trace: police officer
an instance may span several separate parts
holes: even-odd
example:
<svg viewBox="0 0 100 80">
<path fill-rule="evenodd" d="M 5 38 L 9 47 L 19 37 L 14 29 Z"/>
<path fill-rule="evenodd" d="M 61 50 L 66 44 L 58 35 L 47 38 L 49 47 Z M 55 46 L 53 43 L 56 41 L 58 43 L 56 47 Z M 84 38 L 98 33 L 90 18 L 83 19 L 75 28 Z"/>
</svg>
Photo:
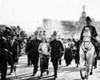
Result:
<svg viewBox="0 0 100 80">
<path fill-rule="evenodd" d="M 11 63 L 12 65 L 12 61 L 11 52 L 9 51 L 8 42 L 7 44 L 7 39 L 10 34 L 10 29 L 8 28 L 6 28 L 2 34 L 0 38 L 0 64 L 1 76 L 1 80 L 6 80 L 7 66 L 8 59 Z"/>
<path fill-rule="evenodd" d="M 34 66 L 34 68 L 32 76 L 36 76 L 35 75 L 37 72 L 38 68 L 39 54 L 38 49 L 39 45 L 41 42 L 42 41 L 37 38 L 38 37 L 38 33 L 36 32 L 35 31 L 34 37 L 33 41 L 32 39 L 29 47 L 30 50 L 29 51 L 31 57 L 31 61 Z"/>
<path fill-rule="evenodd" d="M 19 50 L 18 43 L 16 39 L 16 36 L 13 32 L 12 36 L 12 40 L 11 38 L 10 43 L 11 46 L 9 50 L 12 52 L 12 56 L 13 64 L 18 63 L 18 54 Z"/>
<path fill-rule="evenodd" d="M 91 41 L 95 48 L 96 53 L 98 56 L 98 50 L 99 52 L 98 47 L 98 40 L 97 42 L 96 38 L 98 35 L 96 30 L 95 27 L 90 24 L 91 22 L 91 20 L 89 16 L 87 16 L 86 19 L 86 26 L 84 26 L 84 27 L 81 34 L 80 41 L 81 43 L 83 39 L 83 35 L 85 28 L 89 27 L 88 28 L 90 29 L 91 33 Z M 97 57 L 95 59 L 94 66 L 96 69 L 97 65 Z"/>
<path fill-rule="evenodd" d="M 50 43 L 51 49 L 51 61 L 53 65 L 54 69 L 54 77 L 57 78 L 57 73 L 58 67 L 58 63 L 60 56 L 61 51 L 64 51 L 63 45 L 62 45 L 61 41 L 57 40 L 57 33 L 58 32 L 54 31 L 53 35 L 54 37 L 54 41 L 53 39 Z"/>
</svg>

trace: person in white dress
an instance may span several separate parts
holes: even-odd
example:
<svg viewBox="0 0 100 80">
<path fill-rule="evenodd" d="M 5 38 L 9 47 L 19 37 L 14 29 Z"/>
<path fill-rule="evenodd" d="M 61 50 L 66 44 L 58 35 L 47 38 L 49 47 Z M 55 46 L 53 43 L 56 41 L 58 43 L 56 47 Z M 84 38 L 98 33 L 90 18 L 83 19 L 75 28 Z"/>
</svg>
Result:
<svg viewBox="0 0 100 80">
<path fill-rule="evenodd" d="M 51 48 L 49 44 L 48 42 L 47 44 L 47 41 L 45 37 L 42 38 L 42 43 L 40 43 L 38 50 L 39 50 L 40 56 L 40 67 L 41 75 L 39 76 L 43 76 L 42 75 L 46 70 L 48 75 L 49 73 L 48 68 L 49 62 L 49 58 L 51 50 Z"/>
</svg>

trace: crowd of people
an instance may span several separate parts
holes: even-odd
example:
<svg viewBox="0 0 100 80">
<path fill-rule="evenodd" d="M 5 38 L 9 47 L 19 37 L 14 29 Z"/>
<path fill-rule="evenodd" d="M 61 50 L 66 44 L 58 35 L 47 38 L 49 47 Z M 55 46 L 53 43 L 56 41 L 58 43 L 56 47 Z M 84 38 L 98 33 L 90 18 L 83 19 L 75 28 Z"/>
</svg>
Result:
<svg viewBox="0 0 100 80">
<path fill-rule="evenodd" d="M 89 17 L 86 18 L 87 26 L 85 26 L 84 27 L 82 31 L 80 40 L 78 40 L 78 41 L 73 38 L 71 39 L 66 39 L 60 38 L 58 39 L 56 30 L 55 32 L 54 30 L 52 37 L 51 36 L 48 40 L 46 37 L 46 31 L 40 32 L 42 35 L 39 34 L 38 31 L 34 32 L 34 36 L 32 37 L 27 38 L 27 41 L 24 41 L 23 39 L 23 45 L 24 53 L 27 54 L 27 58 L 28 64 L 26 65 L 33 65 L 33 72 L 32 76 L 35 76 L 37 72 L 39 67 L 40 67 L 41 76 L 43 76 L 43 73 L 46 72 L 49 74 L 48 65 L 49 67 L 49 58 L 51 62 L 52 62 L 54 70 L 54 77 L 57 78 L 58 65 L 61 65 L 61 59 L 64 53 L 64 57 L 66 64 L 66 66 L 70 65 L 73 58 L 74 58 L 78 68 L 79 62 L 79 49 L 81 42 L 82 44 L 83 39 L 84 35 L 83 37 L 84 29 L 87 27 L 91 30 L 92 40 L 92 42 L 95 47 L 95 49 L 98 56 L 99 49 L 98 51 L 98 49 L 96 37 L 98 35 L 96 31 L 95 27 L 91 26 L 90 23 L 91 21 Z M 14 71 L 15 67 L 15 64 L 18 63 L 18 58 L 20 54 L 21 48 L 21 43 L 18 39 L 18 36 L 11 34 L 11 29 L 6 27 L 4 31 L 2 33 L 0 37 L 0 69 L 2 74 L 1 75 L 1 80 L 6 80 L 7 67 L 8 63 L 11 67 L 11 70 L 9 74 L 10 74 Z M 96 68 L 97 66 L 97 56 L 95 59 L 94 67 Z"/>
<path fill-rule="evenodd" d="M 21 43 L 25 43 L 19 38 L 19 35 L 12 33 L 12 32 L 11 28 L 10 28 L 6 26 L 5 25 L 4 29 L 0 35 L 0 70 L 2 74 L 1 75 L 1 80 L 5 80 L 6 78 L 7 69 L 8 63 L 11 67 L 11 69 L 9 75 L 12 75 L 10 74 L 14 71 L 15 67 L 15 64 L 18 63 L 19 57 L 20 56 L 22 51 L 21 51 L 23 44 Z"/>
<path fill-rule="evenodd" d="M 51 58 L 51 62 L 53 63 L 54 71 L 54 77 L 57 77 L 58 61 L 60 57 L 60 53 L 65 50 L 64 49 L 63 45 L 61 41 L 57 40 L 57 34 L 55 31 L 53 35 L 53 40 L 49 42 L 47 40 L 45 35 L 43 33 L 42 39 L 41 37 L 41 41 L 38 37 L 38 34 L 36 33 L 35 32 L 34 39 L 30 41 L 27 45 L 26 50 L 27 55 L 28 53 L 28 65 L 33 64 L 34 65 L 33 76 L 35 75 L 38 69 L 38 65 L 39 59 L 40 57 L 40 63 L 41 77 L 43 73 L 43 72 L 47 71 L 47 75 L 49 73 L 48 69 L 49 61 L 50 56 Z"/>
</svg>

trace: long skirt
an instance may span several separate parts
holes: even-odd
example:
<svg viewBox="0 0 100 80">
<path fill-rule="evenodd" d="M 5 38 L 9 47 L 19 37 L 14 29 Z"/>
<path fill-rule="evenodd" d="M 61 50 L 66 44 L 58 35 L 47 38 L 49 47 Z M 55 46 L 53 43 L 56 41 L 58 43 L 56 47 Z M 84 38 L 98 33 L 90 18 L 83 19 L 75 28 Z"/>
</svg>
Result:
<svg viewBox="0 0 100 80">
<path fill-rule="evenodd" d="M 49 60 L 49 56 L 45 55 L 41 55 L 43 56 L 40 58 L 40 67 L 41 73 L 42 73 L 48 70 Z"/>
<path fill-rule="evenodd" d="M 65 50 L 65 54 L 64 57 L 67 67 L 70 63 L 71 65 L 72 57 L 72 52 L 70 48 L 66 48 Z"/>
</svg>

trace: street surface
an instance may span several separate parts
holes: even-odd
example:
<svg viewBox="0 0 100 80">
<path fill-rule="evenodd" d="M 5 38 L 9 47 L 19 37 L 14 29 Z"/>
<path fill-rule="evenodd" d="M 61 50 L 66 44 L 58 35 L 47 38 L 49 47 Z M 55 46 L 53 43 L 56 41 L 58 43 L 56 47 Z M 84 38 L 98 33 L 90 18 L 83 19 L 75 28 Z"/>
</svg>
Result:
<svg viewBox="0 0 100 80">
<path fill-rule="evenodd" d="M 62 57 L 62 65 L 59 65 L 58 73 L 58 77 L 55 79 L 54 79 L 53 74 L 53 67 L 51 62 L 49 62 L 49 72 L 48 76 L 45 72 L 43 75 L 43 77 L 40 77 L 40 72 L 39 68 L 38 71 L 36 75 L 35 76 L 31 76 L 33 71 L 33 66 L 31 65 L 32 66 L 27 66 L 27 57 L 28 56 L 24 55 L 19 58 L 19 63 L 15 66 L 17 66 L 16 71 L 15 73 L 12 73 L 12 75 L 7 75 L 7 80 L 77 80 L 81 80 L 79 70 L 79 68 L 76 68 L 76 63 L 75 65 L 74 59 L 71 64 L 72 65 L 66 66 L 64 59 Z M 93 74 L 94 75 L 89 76 L 89 80 L 100 80 L 100 62 L 98 59 L 98 65 L 96 69 L 94 69 Z M 9 68 L 7 72 L 8 74 L 9 72 Z"/>
</svg>

